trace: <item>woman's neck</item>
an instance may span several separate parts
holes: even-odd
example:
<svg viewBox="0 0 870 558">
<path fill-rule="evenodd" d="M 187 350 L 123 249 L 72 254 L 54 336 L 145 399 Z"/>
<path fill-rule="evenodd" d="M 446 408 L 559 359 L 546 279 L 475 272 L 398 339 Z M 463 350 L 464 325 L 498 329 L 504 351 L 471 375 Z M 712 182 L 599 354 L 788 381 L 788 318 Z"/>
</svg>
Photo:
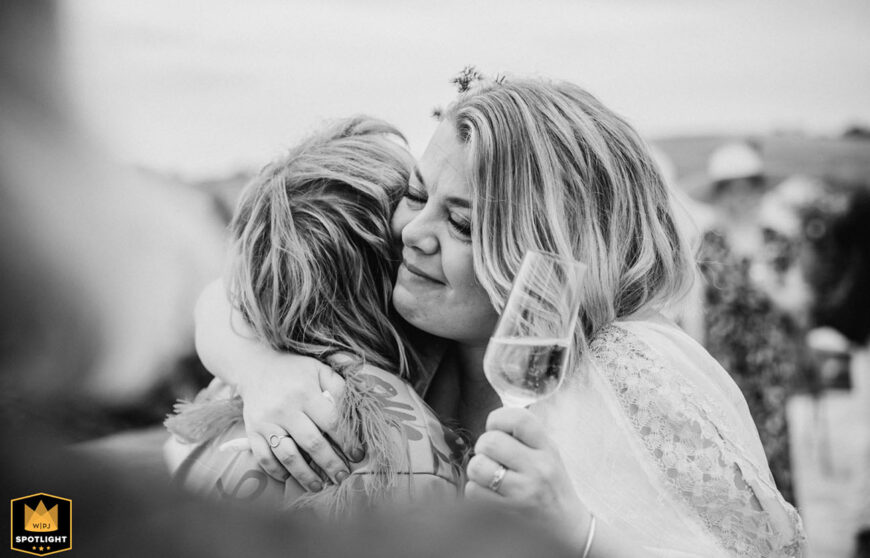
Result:
<svg viewBox="0 0 870 558">
<path fill-rule="evenodd" d="M 457 343 L 456 347 L 459 363 L 462 369 L 461 384 L 463 387 L 467 385 L 470 386 L 479 385 L 486 382 L 483 364 L 484 357 L 486 349 L 486 344 L 467 344 Z"/>
<path fill-rule="evenodd" d="M 485 429 L 486 418 L 491 411 L 501 405 L 498 397 L 486 379 L 483 368 L 483 360 L 486 346 L 456 343 L 447 348 L 448 354 L 439 367 L 426 393 L 426 401 L 442 419 L 458 426 L 467 433 L 473 443 Z"/>
<path fill-rule="evenodd" d="M 458 344 L 457 349 L 461 371 L 460 382 L 459 419 L 461 424 L 470 434 L 474 441 L 485 429 L 486 419 L 491 411 L 500 406 L 500 400 L 486 378 L 483 366 L 484 355 L 486 350 L 486 342 L 481 345 L 474 345 Z"/>
</svg>

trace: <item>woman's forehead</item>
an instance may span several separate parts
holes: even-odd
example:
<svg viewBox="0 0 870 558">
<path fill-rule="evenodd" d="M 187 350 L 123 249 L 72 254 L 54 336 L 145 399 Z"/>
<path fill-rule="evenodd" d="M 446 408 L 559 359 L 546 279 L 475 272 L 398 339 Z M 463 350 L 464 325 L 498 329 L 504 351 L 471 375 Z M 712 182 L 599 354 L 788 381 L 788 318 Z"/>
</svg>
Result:
<svg viewBox="0 0 870 558">
<path fill-rule="evenodd" d="M 437 192 L 442 195 L 469 198 L 470 190 L 467 180 L 467 161 L 466 146 L 459 141 L 455 128 L 452 123 L 445 121 L 440 124 L 415 168 L 414 177 L 431 194 Z"/>
</svg>

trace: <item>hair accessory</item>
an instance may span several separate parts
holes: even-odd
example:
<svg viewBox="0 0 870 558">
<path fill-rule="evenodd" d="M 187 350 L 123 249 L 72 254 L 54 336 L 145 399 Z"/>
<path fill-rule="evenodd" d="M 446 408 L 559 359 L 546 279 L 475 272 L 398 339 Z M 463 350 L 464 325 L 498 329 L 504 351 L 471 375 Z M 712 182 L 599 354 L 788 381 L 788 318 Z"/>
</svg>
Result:
<svg viewBox="0 0 870 558">
<path fill-rule="evenodd" d="M 483 80 L 484 76 L 472 65 L 468 65 L 463 68 L 458 75 L 451 80 L 451 83 L 456 85 L 460 94 L 468 92 L 471 86 L 474 82 Z"/>
<path fill-rule="evenodd" d="M 494 492 L 498 493 L 500 487 L 507 471 L 507 468 L 503 465 L 499 465 L 499 466 L 494 473 L 491 481 L 488 488 Z"/>
<path fill-rule="evenodd" d="M 596 526 L 596 518 L 594 514 L 590 514 L 591 519 L 586 541 L 586 542 L 581 558 L 587 558 L 588 556 L 594 539 Z"/>
</svg>

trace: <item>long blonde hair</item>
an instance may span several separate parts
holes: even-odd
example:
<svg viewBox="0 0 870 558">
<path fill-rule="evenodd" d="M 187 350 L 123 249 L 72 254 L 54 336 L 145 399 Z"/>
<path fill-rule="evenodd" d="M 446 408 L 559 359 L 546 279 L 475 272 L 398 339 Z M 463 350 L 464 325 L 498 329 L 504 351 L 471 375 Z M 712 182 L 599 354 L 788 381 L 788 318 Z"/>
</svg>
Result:
<svg viewBox="0 0 870 558">
<path fill-rule="evenodd" d="M 233 302 L 262 341 L 268 342 L 272 347 L 323 360 L 338 351 L 347 352 L 368 363 L 404 376 L 409 371 L 408 349 L 402 336 L 389 320 L 393 275 L 390 217 L 407 186 L 413 160 L 402 143 L 404 139 L 398 130 L 382 121 L 362 116 L 337 122 L 293 148 L 287 154 L 267 165 L 245 188 L 230 226 L 234 245 L 229 288 Z"/>
<path fill-rule="evenodd" d="M 578 330 L 578 350 L 583 351 L 586 340 L 612 321 L 680 297 L 689 289 L 693 276 L 693 257 L 672 215 L 669 191 L 645 143 L 627 122 L 575 84 L 535 79 L 501 79 L 474 83 L 441 116 L 455 125 L 459 139 L 467 145 L 472 193 L 474 263 L 476 275 L 500 313 L 525 251 L 539 249 L 584 261 L 588 266 Z"/>
</svg>

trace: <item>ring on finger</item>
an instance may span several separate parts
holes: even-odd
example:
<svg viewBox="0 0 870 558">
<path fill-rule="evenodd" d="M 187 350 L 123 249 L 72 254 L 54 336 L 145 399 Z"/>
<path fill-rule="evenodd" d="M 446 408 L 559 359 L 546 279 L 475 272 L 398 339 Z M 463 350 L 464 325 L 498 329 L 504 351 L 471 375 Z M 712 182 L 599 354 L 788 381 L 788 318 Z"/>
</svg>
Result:
<svg viewBox="0 0 870 558">
<path fill-rule="evenodd" d="M 282 439 L 289 436 L 283 435 L 272 434 L 269 438 L 269 444 L 271 448 L 276 449 L 280 444 Z"/>
<path fill-rule="evenodd" d="M 494 473 L 492 478 L 489 484 L 489 489 L 494 492 L 498 493 L 507 471 L 507 468 L 503 465 L 500 464 Z"/>
</svg>

